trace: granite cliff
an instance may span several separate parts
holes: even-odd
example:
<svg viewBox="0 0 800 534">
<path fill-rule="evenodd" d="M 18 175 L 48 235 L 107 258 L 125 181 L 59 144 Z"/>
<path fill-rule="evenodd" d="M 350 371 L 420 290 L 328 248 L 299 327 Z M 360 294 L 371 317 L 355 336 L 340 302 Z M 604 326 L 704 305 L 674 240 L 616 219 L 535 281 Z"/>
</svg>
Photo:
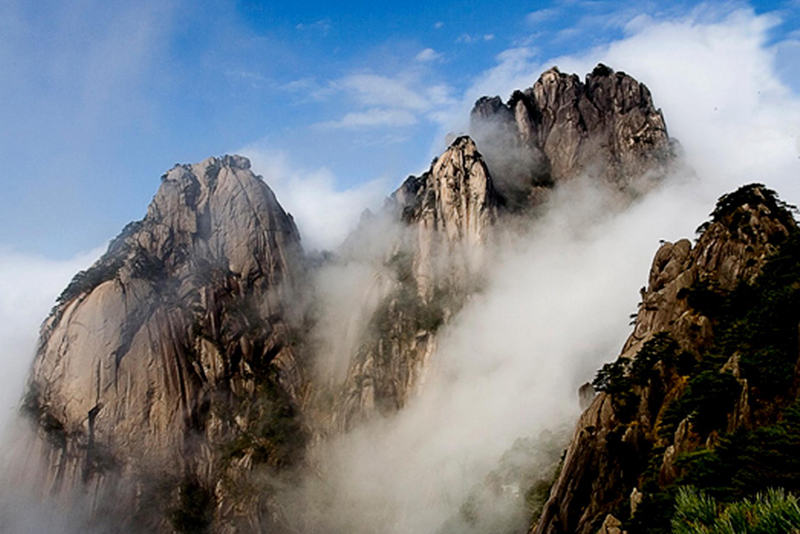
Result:
<svg viewBox="0 0 800 534">
<path fill-rule="evenodd" d="M 387 208 L 395 212 L 408 230 L 385 250 L 385 262 L 395 273 L 396 290 L 387 292 L 383 283 L 382 303 L 372 325 L 378 334 L 356 351 L 345 390 L 344 427 L 352 417 L 362 417 L 378 406 L 392 411 L 400 408 L 419 385 L 435 347 L 435 334 L 480 286 L 485 257 L 491 253 L 491 235 L 498 223 L 501 229 L 513 215 L 523 216 L 525 225 L 535 224 L 537 206 L 544 206 L 552 190 L 560 184 L 584 175 L 617 197 L 619 210 L 658 184 L 679 162 L 676 155 L 677 142 L 669 138 L 661 111 L 655 108 L 648 88 L 625 74 L 599 64 L 583 84 L 576 75 L 564 75 L 556 67 L 544 72 L 529 90 L 515 91 L 506 105 L 497 97 L 478 99 L 471 113 L 471 133 L 475 140 L 466 136 L 456 138 L 446 152 L 432 164 L 428 172 L 408 178 L 392 196 Z"/>
<path fill-rule="evenodd" d="M 512 204 L 535 205 L 547 200 L 547 191 L 555 184 L 586 173 L 603 182 L 627 199 L 650 190 L 667 172 L 675 156 L 674 142 L 670 140 L 662 113 L 654 105 L 648 88 L 623 72 L 616 72 L 600 63 L 582 82 L 576 74 L 568 75 L 554 67 L 543 73 L 533 86 L 523 91 L 515 91 L 505 104 L 499 96 L 479 98 L 471 112 L 473 134 L 482 150 L 498 182 L 498 187 Z"/>
<path fill-rule="evenodd" d="M 127 226 L 96 264 L 73 279 L 44 323 L 22 408 L 34 426 L 23 469 L 36 474 L 38 492 L 53 497 L 88 496 L 93 516 L 118 516 L 122 530 L 156 532 L 250 532 L 287 530 L 286 510 L 276 498 L 280 485 L 315 467 L 307 454 L 316 443 L 377 416 L 391 416 L 422 390 L 437 347 L 437 334 L 480 287 L 496 234 L 510 219 L 536 225 L 536 210 L 560 184 L 586 174 L 618 196 L 620 208 L 658 184 L 675 161 L 674 145 L 646 87 L 629 76 L 600 65 L 584 81 L 551 68 L 529 90 L 515 92 L 506 104 L 497 97 L 478 100 L 472 114 L 472 137 L 460 136 L 422 175 L 409 177 L 388 199 L 382 213 L 367 217 L 339 251 L 321 261 L 304 255 L 295 224 L 245 158 L 230 155 L 167 171 L 144 219 Z M 723 288 L 758 271 L 777 234 L 790 231 L 759 211 L 751 241 L 679 243 L 662 252 L 627 352 L 634 352 L 667 323 L 703 337 L 709 326 L 677 304 L 661 304 L 697 278 L 713 280 Z M 374 223 L 373 216 L 388 221 L 392 230 L 370 258 L 370 283 L 362 304 L 350 311 L 359 334 L 344 347 L 344 376 L 321 376 L 315 363 L 329 347 L 313 340 L 321 318 L 316 311 L 313 278 L 321 268 L 351 263 Z M 581 465 L 573 463 L 583 445 L 574 441 L 539 528 L 544 532 L 559 521 L 575 521 L 576 508 L 588 504 L 561 491 Z M 590 517 L 577 520 L 582 528 L 611 509 L 600 501 L 590 505 Z M 601 394 L 588 411 L 613 419 Z M 725 228 L 712 225 L 703 236 L 726 232 Z"/>
<path fill-rule="evenodd" d="M 77 275 L 62 294 L 43 328 L 22 409 L 38 426 L 29 457 L 33 469 L 42 472 L 42 492 L 52 495 L 90 492 L 98 506 L 128 515 L 123 530 L 166 528 L 165 517 L 175 517 L 175 525 L 204 525 L 234 513 L 243 503 L 228 503 L 221 476 L 230 465 L 251 463 L 256 459 L 279 468 L 302 459 L 304 430 L 292 417 L 303 403 L 308 386 L 292 344 L 291 305 L 304 272 L 298 234 L 292 218 L 283 211 L 271 190 L 249 170 L 248 160 L 230 155 L 193 165 L 178 165 L 167 173 L 143 220 L 130 224 L 110 245 L 107 253 L 90 269 Z M 193 499 L 219 504 L 216 509 L 190 510 L 187 503 Z"/>
</svg>

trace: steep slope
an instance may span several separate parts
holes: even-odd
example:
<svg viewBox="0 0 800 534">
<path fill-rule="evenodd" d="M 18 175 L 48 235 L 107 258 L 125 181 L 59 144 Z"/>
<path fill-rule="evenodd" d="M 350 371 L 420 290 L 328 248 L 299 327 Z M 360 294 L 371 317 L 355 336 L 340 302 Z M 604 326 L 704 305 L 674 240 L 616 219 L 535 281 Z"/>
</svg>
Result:
<svg viewBox="0 0 800 534">
<path fill-rule="evenodd" d="M 380 304 L 370 319 L 366 342 L 359 346 L 351 361 L 346 380 L 339 394 L 341 424 L 347 429 L 374 411 L 390 413 L 402 407 L 421 384 L 436 346 L 435 333 L 444 322 L 461 307 L 462 302 L 478 283 L 491 230 L 497 218 L 497 201 L 489 171 L 471 139 L 462 136 L 454 142 L 423 176 L 409 178 L 393 195 L 388 208 L 401 219 L 402 229 L 396 241 L 391 243 L 385 257 L 389 282 L 376 280 L 375 291 L 381 291 Z"/>
<path fill-rule="evenodd" d="M 699 228 L 700 235 L 694 247 L 688 240 L 663 244 L 655 256 L 633 331 L 618 360 L 601 369 L 593 385 L 601 392 L 582 415 L 538 524 L 533 533 L 595 533 L 605 521 L 604 533 L 627 527 L 631 532 L 668 532 L 673 484 L 693 471 L 678 459 L 697 449 L 713 454 L 721 435 L 774 422 L 782 407 L 791 399 L 792 372 L 797 364 L 797 324 L 800 319 L 796 285 L 790 276 L 776 294 L 786 295 L 789 315 L 782 308 L 771 313 L 775 288 L 768 287 L 777 270 L 798 268 L 782 265 L 782 254 L 793 253 L 798 232 L 794 219 L 774 193 L 760 185 L 750 185 L 720 199 L 710 221 Z M 749 330 L 749 321 L 773 325 Z M 778 375 L 766 373 L 768 368 L 779 368 Z M 794 265 L 800 265 L 800 257 L 794 257 Z"/>
<path fill-rule="evenodd" d="M 371 339 L 354 350 L 345 387 L 340 393 L 339 426 L 346 428 L 376 409 L 387 414 L 403 406 L 422 381 L 435 345 L 434 332 L 479 288 L 493 228 L 502 216 L 546 201 L 552 188 L 585 172 L 607 184 L 622 197 L 621 208 L 635 196 L 652 188 L 676 160 L 661 112 L 654 107 L 648 89 L 629 76 L 600 65 L 582 83 L 576 75 L 564 75 L 556 67 L 544 73 L 530 90 L 515 92 L 507 105 L 497 97 L 478 99 L 472 112 L 472 131 L 477 141 L 465 136 L 457 138 L 424 175 L 410 178 L 393 194 L 389 209 L 398 214 L 404 228 L 399 237 L 387 247 L 385 262 L 393 276 L 377 278 L 373 293 L 382 302 L 370 320 Z"/>
<path fill-rule="evenodd" d="M 129 225 L 94 266 L 75 277 L 44 324 L 23 407 L 37 424 L 38 438 L 30 454 L 31 462 L 42 461 L 45 494 L 62 495 L 88 488 L 93 499 L 130 517 L 126 529 L 201 527 L 232 513 L 220 481 L 226 465 L 263 462 L 276 467 L 292 463 L 301 454 L 302 428 L 293 415 L 305 395 L 306 384 L 291 343 L 290 306 L 302 274 L 298 232 L 290 216 L 282 210 L 270 189 L 249 170 L 249 162 L 241 157 L 227 156 L 175 167 L 162 177 L 162 183 L 143 220 Z M 191 501 L 206 501 L 203 511 L 190 509 Z M 256 510 L 249 509 L 250 521 L 258 521 Z"/>
<path fill-rule="evenodd" d="M 404 222 L 414 227 L 416 256 L 413 262 L 413 273 L 421 296 L 425 299 L 431 299 L 433 289 L 441 279 L 450 277 L 461 280 L 471 273 L 477 273 L 481 270 L 484 251 L 492 226 L 497 219 L 498 201 L 487 166 L 473 141 L 466 136 L 455 140 L 444 154 L 433 163 L 430 170 L 419 177 L 410 177 L 392 197 Z"/>
<path fill-rule="evenodd" d="M 629 197 L 645 192 L 664 176 L 674 158 L 674 146 L 668 135 L 664 119 L 660 111 L 654 107 L 649 89 L 630 76 L 599 64 L 582 83 L 576 74 L 569 75 L 562 73 L 555 67 L 543 73 L 533 86 L 523 91 L 515 91 L 506 104 L 498 96 L 478 99 L 473 109 L 471 131 L 495 176 L 499 190 L 513 203 L 536 204 L 546 200 L 548 187 L 586 172 Z"/>
<path fill-rule="evenodd" d="M 43 494 L 59 496 L 87 493 L 96 515 L 124 516 L 124 530 L 163 531 L 260 531 L 277 529 L 285 512 L 273 499 L 272 477 L 292 477 L 285 468 L 304 463 L 307 447 L 330 432 L 348 430 L 374 415 L 395 413 L 422 389 L 436 349 L 436 334 L 481 286 L 496 231 L 519 207 L 543 202 L 552 187 L 586 172 L 595 173 L 627 200 L 650 187 L 672 161 L 672 143 L 646 88 L 628 76 L 600 66 L 583 83 L 552 68 L 529 91 L 515 93 L 508 105 L 497 99 L 480 99 L 472 116 L 479 143 L 459 136 L 422 176 L 409 178 L 391 197 L 379 219 L 390 221 L 385 227 L 368 217 L 333 260 L 344 263 L 365 244 L 365 234 L 389 228 L 371 262 L 364 302 L 353 306 L 352 321 L 362 323 L 348 342 L 343 377 L 311 375 L 330 347 L 317 346 L 309 270 L 320 266 L 303 255 L 294 223 L 243 157 L 231 156 L 173 168 L 166 175 L 144 219 L 128 226 L 93 267 L 75 277 L 44 324 L 23 407 L 37 429 L 25 469 L 39 470 Z M 250 475 L 258 466 L 270 475 L 266 486 Z M 477 146 L 488 150 L 486 161 Z"/>
</svg>

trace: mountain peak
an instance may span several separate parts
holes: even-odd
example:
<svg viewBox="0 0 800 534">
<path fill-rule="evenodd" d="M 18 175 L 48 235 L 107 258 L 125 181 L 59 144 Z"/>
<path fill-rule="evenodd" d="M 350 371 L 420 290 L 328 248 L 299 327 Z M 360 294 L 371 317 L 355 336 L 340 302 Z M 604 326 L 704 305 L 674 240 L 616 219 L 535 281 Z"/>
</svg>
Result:
<svg viewBox="0 0 800 534">
<path fill-rule="evenodd" d="M 291 411 L 304 380 L 289 342 L 289 304 L 303 270 L 298 231 L 267 185 L 249 170 L 249 160 L 240 156 L 225 156 L 187 165 L 178 165 L 166 173 L 144 219 L 127 226 L 97 263 L 74 278 L 43 327 L 24 403 L 25 412 L 39 425 L 38 444 L 48 452 L 43 455 L 46 491 L 56 492 L 103 478 L 109 469 L 124 475 L 102 491 L 112 511 L 134 510 L 139 496 L 129 494 L 128 489 L 153 476 L 211 487 L 207 471 L 196 467 L 197 447 L 220 459 L 218 451 L 241 436 L 266 408 L 257 402 L 256 388 L 277 392 L 268 409 Z M 302 453 L 300 448 L 284 454 L 274 453 L 265 462 L 280 466 Z M 302 431 L 292 428 L 292 439 L 302 440 Z"/>
<path fill-rule="evenodd" d="M 602 63 L 598 63 L 596 67 L 592 71 L 590 75 L 594 77 L 601 76 L 609 76 L 614 74 L 614 70 Z"/>
<path fill-rule="evenodd" d="M 488 168 L 473 139 L 468 136 L 460 136 L 453 141 L 445 152 L 432 163 L 430 169 L 418 177 L 409 177 L 393 196 L 401 207 L 404 219 L 408 222 L 428 219 L 433 229 L 444 230 L 449 239 L 458 240 L 470 235 L 471 239 L 478 240 L 490 224 L 489 219 L 494 220 L 494 213 L 497 203 L 493 182 Z"/>
<path fill-rule="evenodd" d="M 498 97 L 483 97 L 477 101 L 471 115 L 471 130 L 493 173 L 499 189 L 506 197 L 530 189 L 531 185 L 555 184 L 586 174 L 631 197 L 651 189 L 667 172 L 674 159 L 674 143 L 669 137 L 663 115 L 653 104 L 649 90 L 633 78 L 599 63 L 583 83 L 576 74 L 564 74 L 556 66 L 544 72 L 532 87 L 514 93 L 506 104 Z"/>
</svg>

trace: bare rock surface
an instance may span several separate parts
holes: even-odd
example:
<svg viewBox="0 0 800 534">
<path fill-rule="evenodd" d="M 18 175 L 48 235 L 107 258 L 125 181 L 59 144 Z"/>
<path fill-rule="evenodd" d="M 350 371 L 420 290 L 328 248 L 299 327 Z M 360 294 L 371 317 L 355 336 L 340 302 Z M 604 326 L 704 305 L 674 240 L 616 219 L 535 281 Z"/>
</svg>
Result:
<svg viewBox="0 0 800 534">
<path fill-rule="evenodd" d="M 341 427 L 347 428 L 375 412 L 391 413 L 401 408 L 422 386 L 436 347 L 435 333 L 461 305 L 483 272 L 484 256 L 497 215 L 497 199 L 488 169 L 473 141 L 467 137 L 459 137 L 420 177 L 409 177 L 391 198 L 389 208 L 396 211 L 402 223 L 402 232 L 386 253 L 386 264 L 394 275 L 388 288 L 381 283 L 382 301 L 372 318 L 366 341 L 358 347 L 352 358 L 346 381 L 338 395 L 340 408 L 337 412 Z"/>
<path fill-rule="evenodd" d="M 33 455 L 44 463 L 44 493 L 55 494 L 82 486 L 101 487 L 106 479 L 124 479 L 136 502 L 126 504 L 128 511 L 139 509 L 148 493 L 155 491 L 149 481 L 188 480 L 209 496 L 215 491 L 222 447 L 238 439 L 252 440 L 257 446 L 242 446 L 243 456 L 276 444 L 259 442 L 253 427 L 265 411 L 292 411 L 303 402 L 306 385 L 290 343 L 290 302 L 302 273 L 298 232 L 290 216 L 283 211 L 269 187 L 249 170 L 249 161 L 237 156 L 224 156 L 193 165 L 178 165 L 167 173 L 143 220 L 129 225 L 94 266 L 75 277 L 44 324 L 23 407 L 38 424 L 38 441 Z M 277 466 L 292 461 L 292 454 L 267 450 L 265 461 Z M 180 485 L 176 482 L 176 500 L 182 499 Z M 263 400 L 265 388 L 274 392 L 268 400 Z"/>
<path fill-rule="evenodd" d="M 648 88 L 623 72 L 616 72 L 600 63 L 582 82 L 576 74 L 568 75 L 554 67 L 543 73 L 533 86 L 523 91 L 515 91 L 506 104 L 498 97 L 481 97 L 473 107 L 471 131 L 495 176 L 500 192 L 517 202 L 539 203 L 546 198 L 547 187 L 586 173 L 630 197 L 648 191 L 663 177 L 674 158 L 674 142 L 670 140 L 662 113 L 655 107 Z"/>
<path fill-rule="evenodd" d="M 74 278 L 45 322 L 22 406 L 36 427 L 24 467 L 41 473 L 40 493 L 55 496 L 77 492 L 89 498 L 95 514 L 122 512 L 123 530 L 175 531 L 177 522 L 222 532 L 277 531 L 285 511 L 249 475 L 257 470 L 285 480 L 286 469 L 306 461 L 307 444 L 330 430 L 345 431 L 377 414 L 391 415 L 423 388 L 437 347 L 437 333 L 481 286 L 498 221 L 518 207 L 542 204 L 555 185 L 590 171 L 628 200 L 654 186 L 674 159 L 673 143 L 646 87 L 628 76 L 599 65 L 584 81 L 551 68 L 528 90 L 515 92 L 507 104 L 497 97 L 478 100 L 472 116 L 475 138 L 459 136 L 422 176 L 410 176 L 386 203 L 393 228 L 382 249 L 361 307 L 355 312 L 357 339 L 348 339 L 346 368 L 342 380 L 313 380 L 309 361 L 308 270 L 315 260 L 303 255 L 298 231 L 267 185 L 250 171 L 250 162 L 239 156 L 214 157 L 194 165 L 177 165 L 167 173 L 143 220 L 128 225 L 96 264 Z M 625 348 L 632 353 L 657 330 L 707 334 L 702 318 L 687 312 L 676 293 L 703 276 L 724 286 L 757 272 L 781 226 L 760 208 L 747 216 L 756 232 L 710 227 L 696 247 L 683 241 L 659 250 L 634 333 Z M 585 529 L 608 510 L 594 481 L 609 453 L 593 445 L 607 439 L 616 416 L 607 396 L 582 389 L 581 400 L 590 405 L 579 426 L 562 472 L 580 477 L 560 480 L 543 515 L 543 524 Z M 359 230 L 343 245 L 340 255 L 359 254 L 368 241 Z M 612 458 L 602 472 L 610 484 L 622 475 Z M 367 215 L 362 226 L 376 225 Z"/>
</svg>

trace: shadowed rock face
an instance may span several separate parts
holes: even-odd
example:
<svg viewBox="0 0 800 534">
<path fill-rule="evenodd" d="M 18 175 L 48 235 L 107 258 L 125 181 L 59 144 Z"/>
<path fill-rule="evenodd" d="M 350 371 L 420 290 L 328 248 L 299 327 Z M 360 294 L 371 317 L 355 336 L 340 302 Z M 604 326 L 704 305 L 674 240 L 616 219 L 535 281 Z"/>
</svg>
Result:
<svg viewBox="0 0 800 534">
<path fill-rule="evenodd" d="M 93 267 L 77 276 L 63 294 L 43 328 L 23 407 L 38 422 L 38 438 L 31 457 L 43 461 L 45 493 L 55 494 L 85 484 L 102 494 L 121 479 L 139 500 L 122 507 L 128 512 L 137 510 L 150 488 L 144 480 L 190 480 L 210 496 L 219 475 L 222 448 L 243 436 L 257 443 L 253 428 L 267 412 L 291 412 L 302 403 L 306 385 L 290 343 L 289 306 L 302 273 L 298 231 L 267 185 L 250 171 L 246 158 L 230 156 L 208 159 L 199 164 L 176 166 L 162 177 L 162 183 L 143 220 L 128 226 Z M 276 467 L 293 462 L 302 452 L 300 427 L 287 430 L 286 440 L 298 440 L 293 451 L 280 450 L 280 444 L 264 442 L 239 451 L 243 459 L 268 450 L 263 461 Z"/>
<path fill-rule="evenodd" d="M 623 347 L 621 359 L 636 359 L 647 341 L 662 332 L 667 332 L 682 350 L 699 353 L 713 341 L 712 320 L 690 306 L 686 295 L 699 282 L 724 291 L 732 291 L 740 282 L 751 282 L 762 270 L 768 258 L 789 235 L 797 229 L 792 215 L 759 185 L 745 187 L 723 198 L 710 221 L 699 229 L 702 233 L 694 246 L 686 239 L 674 243 L 664 243 L 654 257 L 647 288 L 642 288 L 642 300 L 633 331 Z M 675 480 L 678 471 L 673 462 L 678 454 L 695 450 L 701 442 L 688 419 L 683 420 L 671 438 L 656 437 L 665 405 L 682 394 L 687 381 L 659 362 L 659 378 L 636 390 L 634 406 L 639 408 L 629 422 L 608 393 L 600 393 L 581 416 L 563 462 L 562 467 L 540 519 L 531 531 L 536 534 L 594 534 L 602 522 L 617 524 L 610 512 L 626 503 L 644 468 L 640 461 L 653 446 L 666 448 L 660 463 L 662 482 Z M 742 388 L 741 400 L 728 420 L 730 430 L 749 425 L 748 384 L 739 378 L 738 359 L 734 358 L 725 366 L 730 369 Z"/>
<path fill-rule="evenodd" d="M 617 190 L 631 196 L 647 191 L 665 174 L 667 166 L 673 158 L 673 150 L 661 112 L 654 107 L 648 88 L 626 74 L 599 64 L 583 83 L 577 76 L 562 73 L 555 67 L 543 73 L 533 86 L 523 91 L 515 91 L 506 104 L 498 97 L 483 97 L 477 101 L 472 111 L 471 130 L 492 171 L 499 190 L 512 201 L 537 203 L 546 199 L 546 187 L 585 173 L 596 176 Z"/>
</svg>

